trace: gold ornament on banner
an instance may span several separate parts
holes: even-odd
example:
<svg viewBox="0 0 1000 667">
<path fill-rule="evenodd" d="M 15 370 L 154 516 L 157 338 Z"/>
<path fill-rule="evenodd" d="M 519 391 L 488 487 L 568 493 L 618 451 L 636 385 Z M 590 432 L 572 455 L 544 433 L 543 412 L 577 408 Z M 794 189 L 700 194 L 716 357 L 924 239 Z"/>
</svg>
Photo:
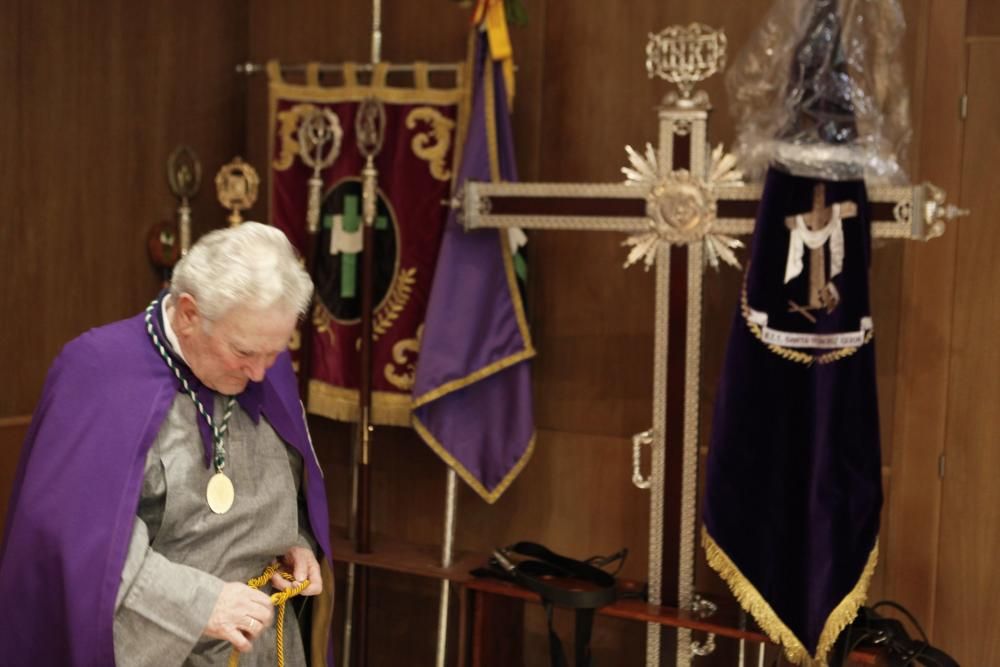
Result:
<svg viewBox="0 0 1000 667">
<path fill-rule="evenodd" d="M 272 162 L 273 168 L 277 171 L 284 171 L 290 168 L 294 162 L 295 156 L 299 153 L 300 149 L 297 137 L 298 128 L 303 118 L 317 110 L 316 105 L 309 103 L 300 103 L 277 113 L 278 130 L 277 135 L 280 140 L 280 148 L 278 156 Z"/>
<path fill-rule="evenodd" d="M 411 148 L 416 156 L 428 162 L 432 176 L 436 179 L 444 181 L 451 177 L 451 171 L 445 166 L 451 144 L 451 138 L 456 122 L 448 118 L 432 107 L 417 107 L 410 112 L 406 119 L 406 128 L 413 129 L 420 123 L 424 123 L 430 127 L 427 131 L 415 133 L 411 141 Z"/>
<path fill-rule="evenodd" d="M 239 211 L 248 209 L 253 206 L 257 198 L 260 179 L 255 169 L 249 164 L 244 162 L 240 157 L 236 157 L 233 161 L 223 166 L 216 175 L 215 182 L 219 201 L 224 208 L 228 209 L 232 212 L 227 218 L 231 226 L 237 226 L 244 221 Z"/>
</svg>

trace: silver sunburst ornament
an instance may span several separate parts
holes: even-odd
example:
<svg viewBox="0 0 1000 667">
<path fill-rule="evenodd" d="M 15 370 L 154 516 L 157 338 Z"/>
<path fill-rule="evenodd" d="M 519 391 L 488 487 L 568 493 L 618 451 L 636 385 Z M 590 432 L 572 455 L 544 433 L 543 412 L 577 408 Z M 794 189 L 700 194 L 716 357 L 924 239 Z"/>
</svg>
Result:
<svg viewBox="0 0 1000 667">
<path fill-rule="evenodd" d="M 628 237 L 622 244 L 631 247 L 624 266 L 628 267 L 642 259 L 647 270 L 654 264 L 657 249 L 660 244 L 686 244 L 700 241 L 704 242 L 706 262 L 718 269 L 720 260 L 737 268 L 741 267 L 734 250 L 743 247 L 743 243 L 737 239 L 711 231 L 716 218 L 716 188 L 723 183 L 739 183 L 742 179 L 742 173 L 735 168 L 736 160 L 732 155 L 724 153 L 721 143 L 712 152 L 707 178 L 699 179 L 686 170 L 667 171 L 661 177 L 655 149 L 647 143 L 644 156 L 627 145 L 626 150 L 631 167 L 623 167 L 627 185 L 647 188 L 646 209 L 649 220 L 649 231 Z"/>
</svg>

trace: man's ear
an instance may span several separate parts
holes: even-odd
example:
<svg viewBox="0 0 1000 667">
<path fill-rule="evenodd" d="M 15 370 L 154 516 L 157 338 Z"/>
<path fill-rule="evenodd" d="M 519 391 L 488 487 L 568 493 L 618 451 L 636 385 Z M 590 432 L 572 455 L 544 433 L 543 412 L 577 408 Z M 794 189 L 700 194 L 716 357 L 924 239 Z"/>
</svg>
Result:
<svg viewBox="0 0 1000 667">
<path fill-rule="evenodd" d="M 188 337 L 196 330 L 196 327 L 201 326 L 201 316 L 195 300 L 193 296 L 184 292 L 178 298 L 174 309 L 175 315 L 172 325 L 179 336 Z"/>
</svg>

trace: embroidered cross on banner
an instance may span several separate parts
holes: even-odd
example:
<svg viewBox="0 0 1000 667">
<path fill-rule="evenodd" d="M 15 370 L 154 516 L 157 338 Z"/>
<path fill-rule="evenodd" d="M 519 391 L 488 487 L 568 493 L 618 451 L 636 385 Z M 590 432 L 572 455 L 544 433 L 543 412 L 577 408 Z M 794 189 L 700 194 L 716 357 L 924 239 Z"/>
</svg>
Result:
<svg viewBox="0 0 1000 667">
<path fill-rule="evenodd" d="M 812 322 L 816 321 L 808 310 L 825 310 L 828 314 L 835 309 L 841 299 L 832 281 L 841 271 L 844 257 L 843 220 L 857 216 L 857 203 L 849 201 L 825 204 L 825 186 L 818 182 L 813 190 L 812 211 L 787 217 L 785 223 L 790 232 L 788 256 L 784 281 L 786 284 L 801 274 L 803 267 L 804 247 L 810 248 L 810 269 L 808 291 L 808 301 L 805 306 L 790 301 L 789 312 L 798 312 Z M 825 250 L 828 246 L 830 254 L 830 274 L 828 279 L 826 273 L 826 255 Z"/>
</svg>

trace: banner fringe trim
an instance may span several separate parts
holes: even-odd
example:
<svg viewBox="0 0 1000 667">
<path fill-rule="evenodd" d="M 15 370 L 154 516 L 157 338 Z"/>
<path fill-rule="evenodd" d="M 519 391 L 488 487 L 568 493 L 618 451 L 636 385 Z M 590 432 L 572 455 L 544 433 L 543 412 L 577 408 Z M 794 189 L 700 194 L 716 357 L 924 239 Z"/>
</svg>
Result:
<svg viewBox="0 0 1000 667">
<path fill-rule="evenodd" d="M 314 378 L 309 381 L 308 398 L 306 402 L 308 413 L 337 421 L 350 422 L 358 422 L 360 417 L 358 390 L 334 386 Z M 373 391 L 371 412 L 372 424 L 379 425 L 409 427 L 411 423 L 410 418 L 412 408 L 409 394 L 378 391 Z"/>
<path fill-rule="evenodd" d="M 759 592 L 709 534 L 707 528 L 702 526 L 702 542 L 708 563 L 726 583 L 743 609 L 750 613 L 772 641 L 782 646 L 788 660 L 794 664 L 806 667 L 826 667 L 828 654 L 840 633 L 856 617 L 858 610 L 866 600 L 869 584 L 878 560 L 878 545 L 877 540 L 870 553 L 866 564 L 855 586 L 834 609 L 827 618 L 820 636 L 815 657 L 811 655 L 799 639 L 784 623 Z"/>
</svg>

